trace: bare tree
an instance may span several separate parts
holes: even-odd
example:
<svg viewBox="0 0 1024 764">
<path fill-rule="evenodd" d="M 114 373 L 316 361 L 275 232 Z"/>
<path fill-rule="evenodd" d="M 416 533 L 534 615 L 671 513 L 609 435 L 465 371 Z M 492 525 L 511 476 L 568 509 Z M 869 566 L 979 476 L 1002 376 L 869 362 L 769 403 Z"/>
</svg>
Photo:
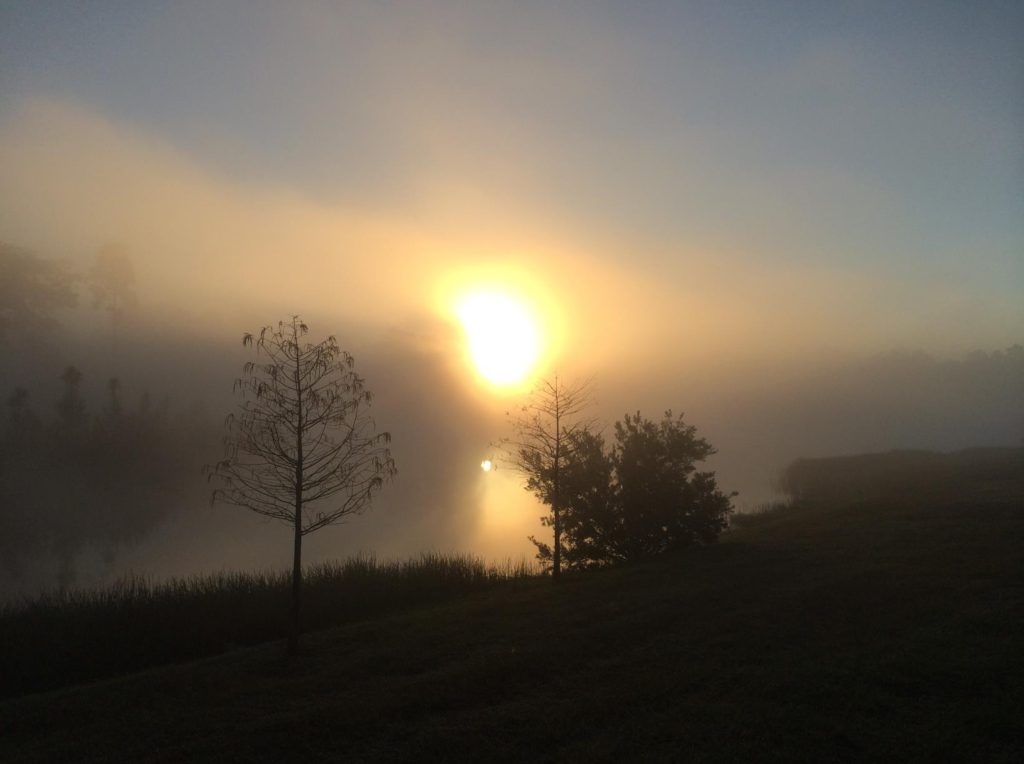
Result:
<svg viewBox="0 0 1024 764">
<path fill-rule="evenodd" d="M 302 582 L 301 545 L 303 536 L 366 510 L 376 492 L 397 472 L 389 450 L 390 434 L 376 431 L 368 410 L 373 397 L 355 371 L 353 357 L 340 349 L 333 335 L 315 345 L 302 341 L 309 328 L 296 316 L 273 327 L 264 327 L 257 336 L 245 334 L 242 343 L 256 348 L 257 360 L 246 363 L 241 377 L 235 383 L 235 392 L 242 398 L 238 413 L 227 417 L 224 460 L 207 467 L 207 474 L 220 482 L 211 499 L 239 506 L 292 525 L 294 536 L 291 618 L 288 648 L 290 655 L 297 653 L 300 628 Z"/>
<path fill-rule="evenodd" d="M 596 420 L 582 416 L 583 412 L 593 404 L 590 379 L 567 385 L 556 376 L 551 380 L 541 380 L 525 404 L 516 412 L 508 412 L 512 436 L 502 441 L 507 459 L 526 479 L 526 487 L 551 508 L 550 517 L 541 520 L 553 529 L 552 577 L 557 579 L 561 572 L 564 496 L 562 473 L 566 464 L 573 456 L 583 433 L 590 431 L 595 426 Z M 545 545 L 531 537 L 531 541 L 543 550 Z"/>
</svg>

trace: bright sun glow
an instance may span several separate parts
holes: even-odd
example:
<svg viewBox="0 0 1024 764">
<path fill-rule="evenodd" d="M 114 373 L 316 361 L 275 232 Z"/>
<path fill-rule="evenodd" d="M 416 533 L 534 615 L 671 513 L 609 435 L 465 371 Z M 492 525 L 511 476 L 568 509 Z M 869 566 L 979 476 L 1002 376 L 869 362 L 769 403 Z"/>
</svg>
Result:
<svg viewBox="0 0 1024 764">
<path fill-rule="evenodd" d="M 493 468 L 493 463 L 490 459 L 486 459 L 481 463 L 481 467 L 484 472 L 490 472 Z"/>
<path fill-rule="evenodd" d="M 480 375 L 494 385 L 513 386 L 524 382 L 539 359 L 541 351 L 540 337 L 536 321 L 523 303 L 505 294 L 497 292 L 475 292 L 463 298 L 457 305 L 456 313 L 467 335 L 469 353 Z"/>
</svg>

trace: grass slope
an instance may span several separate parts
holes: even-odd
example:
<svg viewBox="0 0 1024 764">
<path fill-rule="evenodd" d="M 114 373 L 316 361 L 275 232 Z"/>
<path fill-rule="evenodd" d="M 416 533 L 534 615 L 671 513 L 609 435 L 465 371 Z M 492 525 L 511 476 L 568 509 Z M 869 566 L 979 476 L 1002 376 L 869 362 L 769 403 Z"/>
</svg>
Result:
<svg viewBox="0 0 1024 764">
<path fill-rule="evenodd" d="M 0 607 L 0 699 L 108 678 L 158 666 L 221 654 L 234 648 L 278 639 L 287 634 L 291 589 L 291 571 L 224 573 L 156 582 L 130 577 L 102 589 L 47 593 Z M 513 586 L 536 577 L 535 567 L 525 562 L 490 565 L 470 555 L 429 553 L 403 562 L 382 562 L 369 555 L 305 567 L 303 591 L 303 623 L 312 630 L 358 621 L 415 606 L 455 599 L 502 586 Z"/>
<path fill-rule="evenodd" d="M 845 504 L 768 513 L 727 534 L 720 544 L 654 563 L 568 577 L 557 587 L 543 580 L 309 634 L 304 655 L 288 661 L 278 643 L 238 650 L 224 656 L 0 703 L 0 761 L 145 759 L 153 761 L 410 760 L 809 760 L 832 761 L 875 759 L 1018 761 L 1024 758 L 1024 588 L 1024 487 L 1017 467 L 982 480 L 946 481 L 930 490 Z"/>
</svg>

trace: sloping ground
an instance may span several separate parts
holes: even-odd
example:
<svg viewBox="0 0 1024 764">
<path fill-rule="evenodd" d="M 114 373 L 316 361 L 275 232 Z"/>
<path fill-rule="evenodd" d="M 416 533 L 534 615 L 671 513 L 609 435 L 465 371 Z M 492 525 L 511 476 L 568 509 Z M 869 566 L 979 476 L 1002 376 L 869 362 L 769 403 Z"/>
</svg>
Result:
<svg viewBox="0 0 1024 764">
<path fill-rule="evenodd" d="M 556 587 L 544 582 L 309 635 L 306 654 L 289 661 L 276 644 L 79 688 L 0 703 L 0 760 L 377 760 L 820 760 L 905 760 L 1024 761 L 1024 479 L 1015 469 L 891 498 L 765 515 L 711 547 L 658 563 L 569 577 Z"/>
</svg>

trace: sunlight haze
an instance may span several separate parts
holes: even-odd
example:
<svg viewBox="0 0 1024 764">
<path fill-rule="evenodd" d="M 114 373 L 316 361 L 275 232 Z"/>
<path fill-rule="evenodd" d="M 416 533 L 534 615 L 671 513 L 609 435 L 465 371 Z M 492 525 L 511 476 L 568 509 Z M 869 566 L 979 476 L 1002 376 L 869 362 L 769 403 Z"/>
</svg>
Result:
<svg viewBox="0 0 1024 764">
<path fill-rule="evenodd" d="M 527 381 L 539 358 L 542 345 L 541 330 L 536 321 L 522 302 L 500 292 L 479 291 L 468 294 L 459 300 L 456 310 L 466 334 L 469 353 L 477 370 L 484 379 L 497 386 L 520 386 Z"/>
<path fill-rule="evenodd" d="M 119 376 L 126 401 L 169 399 L 171 410 L 193 407 L 219 423 L 231 408 L 231 383 L 244 360 L 241 335 L 298 313 L 316 338 L 335 335 L 374 394 L 374 419 L 392 435 L 399 474 L 367 515 L 310 540 L 311 559 L 370 549 L 388 557 L 435 548 L 529 556 L 542 507 L 505 466 L 488 473 L 492 445 L 507 434 L 507 416 L 541 378 L 594 378 L 594 414 L 607 434 L 625 412 L 684 412 L 719 451 L 709 463 L 745 510 L 772 498 L 779 469 L 798 456 L 903 448 L 946 448 L 1020 443 L 1024 422 L 1012 351 L 1024 339 L 1024 197 L 1022 11 L 1012 4 L 628 3 L 0 3 L 0 240 L 84 274 L 101 248 L 114 243 L 131 258 L 137 300 L 111 344 L 109 322 L 83 287 L 77 304 L 54 315 L 58 327 L 31 352 L 5 353 L 0 394 L 27 384 L 35 412 L 51 415 L 65 365 L 79 365 L 92 410 L 102 409 L 108 377 Z M 183 510 L 118 558 L 118 564 L 158 573 L 282 562 L 276 530 L 222 507 Z"/>
</svg>

